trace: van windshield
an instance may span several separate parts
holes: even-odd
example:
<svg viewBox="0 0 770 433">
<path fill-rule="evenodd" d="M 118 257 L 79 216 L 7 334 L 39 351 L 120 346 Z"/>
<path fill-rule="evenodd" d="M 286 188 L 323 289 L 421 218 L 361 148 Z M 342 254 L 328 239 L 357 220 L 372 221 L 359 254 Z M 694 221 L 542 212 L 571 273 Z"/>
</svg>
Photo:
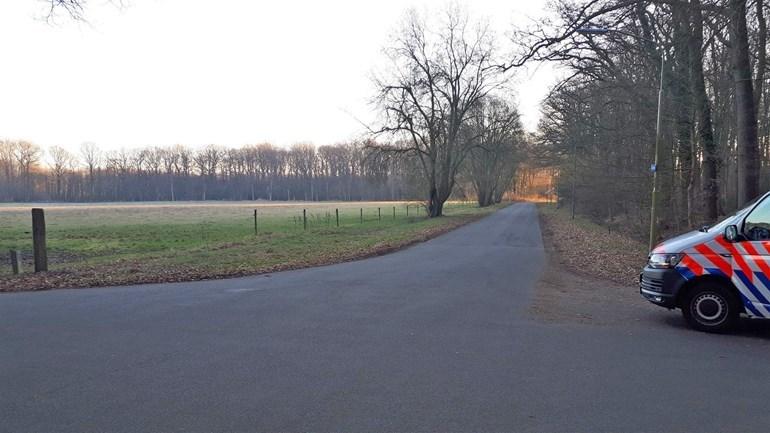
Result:
<svg viewBox="0 0 770 433">
<path fill-rule="evenodd" d="M 759 196 L 753 200 L 747 205 L 743 208 L 735 212 L 731 215 L 727 217 L 715 225 L 710 227 L 704 228 L 706 232 L 718 231 L 722 231 L 727 225 L 734 224 L 734 220 L 737 215 L 743 214 L 755 205 L 758 201 L 765 196 Z"/>
</svg>

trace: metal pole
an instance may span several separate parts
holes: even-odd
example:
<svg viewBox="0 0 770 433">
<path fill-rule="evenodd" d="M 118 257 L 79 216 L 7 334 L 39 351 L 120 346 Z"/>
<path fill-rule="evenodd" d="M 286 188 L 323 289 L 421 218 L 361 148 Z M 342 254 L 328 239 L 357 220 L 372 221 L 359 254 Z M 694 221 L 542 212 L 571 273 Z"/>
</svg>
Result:
<svg viewBox="0 0 770 433">
<path fill-rule="evenodd" d="M 653 178 L 653 182 L 651 204 L 651 215 L 649 239 L 649 251 L 652 251 L 656 244 L 658 235 L 657 218 L 658 192 L 659 186 L 658 173 L 660 157 L 661 141 L 661 124 L 664 82 L 665 55 L 665 51 L 661 50 L 661 68 L 657 115 L 656 130 L 656 137 L 654 155 Z"/>
<path fill-rule="evenodd" d="M 576 145 L 576 141 L 574 137 L 573 138 L 572 154 L 573 162 L 572 184 L 571 201 L 571 219 L 575 219 L 576 192 L 576 184 L 577 166 Z"/>
</svg>

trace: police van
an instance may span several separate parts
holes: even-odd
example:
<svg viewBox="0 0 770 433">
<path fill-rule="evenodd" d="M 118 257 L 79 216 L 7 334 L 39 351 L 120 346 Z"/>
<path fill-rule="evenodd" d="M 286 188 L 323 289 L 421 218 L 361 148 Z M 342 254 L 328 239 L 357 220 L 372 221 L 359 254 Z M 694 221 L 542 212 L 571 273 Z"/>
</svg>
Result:
<svg viewBox="0 0 770 433">
<path fill-rule="evenodd" d="M 688 324 L 698 330 L 710 332 L 725 332 L 735 327 L 740 316 L 752 318 L 770 318 L 770 193 L 762 196 L 743 209 L 712 227 L 707 227 L 664 241 L 653 249 L 649 256 L 647 264 L 640 276 L 640 291 L 642 296 L 653 303 L 671 309 L 680 308 Z"/>
</svg>

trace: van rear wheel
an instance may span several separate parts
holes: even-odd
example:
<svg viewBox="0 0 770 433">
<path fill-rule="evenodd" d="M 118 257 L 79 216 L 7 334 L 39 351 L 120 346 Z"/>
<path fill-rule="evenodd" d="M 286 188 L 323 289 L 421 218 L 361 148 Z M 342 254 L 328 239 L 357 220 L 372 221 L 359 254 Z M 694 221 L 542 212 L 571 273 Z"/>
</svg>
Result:
<svg viewBox="0 0 770 433">
<path fill-rule="evenodd" d="M 706 332 L 719 333 L 729 332 L 735 328 L 739 320 L 740 303 L 732 291 L 717 282 L 704 282 L 695 286 L 688 292 L 683 300 L 681 307 L 683 315 L 688 324 L 695 329 Z"/>
</svg>

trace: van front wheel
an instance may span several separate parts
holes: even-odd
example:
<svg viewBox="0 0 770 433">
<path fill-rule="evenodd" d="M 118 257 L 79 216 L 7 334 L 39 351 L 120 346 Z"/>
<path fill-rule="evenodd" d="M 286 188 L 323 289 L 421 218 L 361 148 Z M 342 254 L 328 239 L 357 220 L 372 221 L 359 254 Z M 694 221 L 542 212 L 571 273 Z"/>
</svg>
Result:
<svg viewBox="0 0 770 433">
<path fill-rule="evenodd" d="M 730 290 L 715 282 L 704 282 L 692 288 L 684 298 L 681 307 L 683 315 L 690 326 L 701 331 L 717 333 L 723 333 L 734 329 L 737 324 L 739 317 L 740 304 L 737 298 Z"/>
</svg>

